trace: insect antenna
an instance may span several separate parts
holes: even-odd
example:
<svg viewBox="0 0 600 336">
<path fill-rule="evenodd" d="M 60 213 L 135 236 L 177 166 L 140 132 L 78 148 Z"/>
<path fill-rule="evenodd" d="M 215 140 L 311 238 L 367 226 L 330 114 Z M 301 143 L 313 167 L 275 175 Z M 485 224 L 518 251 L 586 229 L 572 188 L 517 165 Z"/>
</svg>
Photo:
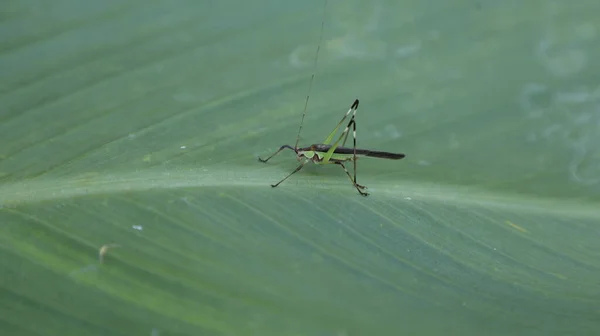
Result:
<svg viewBox="0 0 600 336">
<path fill-rule="evenodd" d="M 298 145 L 300 138 L 301 131 L 303 126 L 303 122 L 306 114 L 309 98 L 317 68 L 317 62 L 323 36 L 327 4 L 328 0 L 325 0 L 323 8 L 323 17 L 321 25 L 320 34 L 319 40 L 315 55 L 313 68 L 313 72 L 310 79 L 309 84 L 308 90 L 306 98 L 303 112 L 297 136 L 297 139 L 294 148 L 298 149 Z"/>
</svg>

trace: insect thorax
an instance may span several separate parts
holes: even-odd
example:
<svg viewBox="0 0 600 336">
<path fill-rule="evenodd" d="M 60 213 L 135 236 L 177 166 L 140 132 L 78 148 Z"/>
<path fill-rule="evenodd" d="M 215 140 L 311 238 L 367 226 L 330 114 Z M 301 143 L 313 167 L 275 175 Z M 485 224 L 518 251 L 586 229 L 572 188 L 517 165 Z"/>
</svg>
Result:
<svg viewBox="0 0 600 336">
<path fill-rule="evenodd" d="M 313 150 L 300 150 L 298 153 L 298 158 L 299 160 L 303 158 L 309 159 L 315 162 L 323 161 L 322 160 L 323 153 L 318 152 Z"/>
</svg>

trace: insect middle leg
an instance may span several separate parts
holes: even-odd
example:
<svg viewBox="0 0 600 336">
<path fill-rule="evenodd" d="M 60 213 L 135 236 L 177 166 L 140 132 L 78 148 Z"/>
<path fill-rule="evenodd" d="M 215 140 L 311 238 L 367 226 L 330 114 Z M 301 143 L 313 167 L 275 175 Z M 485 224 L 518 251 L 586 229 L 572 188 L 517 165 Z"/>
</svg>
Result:
<svg viewBox="0 0 600 336">
<path fill-rule="evenodd" d="M 294 174 L 301 170 L 303 167 L 303 166 L 309 161 L 305 160 L 293 171 L 288 175 L 277 183 L 270 186 L 275 187 L 276 187 L 281 183 L 287 179 Z"/>
<path fill-rule="evenodd" d="M 345 166 L 341 161 L 334 162 L 341 166 L 359 193 L 364 196 L 368 196 L 370 194 L 366 192 L 363 192 L 362 190 L 367 188 L 368 187 L 357 184 L 350 174 Z"/>
</svg>

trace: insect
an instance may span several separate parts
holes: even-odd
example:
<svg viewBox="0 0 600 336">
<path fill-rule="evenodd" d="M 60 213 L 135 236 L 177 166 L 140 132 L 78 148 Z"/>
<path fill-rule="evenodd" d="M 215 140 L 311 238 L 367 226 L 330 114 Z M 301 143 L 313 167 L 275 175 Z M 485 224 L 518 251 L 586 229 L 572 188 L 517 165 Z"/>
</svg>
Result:
<svg viewBox="0 0 600 336">
<path fill-rule="evenodd" d="M 353 102 L 350 108 L 334 129 L 321 144 L 313 144 L 307 147 L 298 147 L 304 119 L 306 114 L 310 92 L 314 76 L 314 70 L 310 80 L 308 92 L 305 103 L 304 109 L 295 144 L 293 147 L 289 145 L 283 145 L 274 153 L 266 159 L 258 158 L 260 162 L 266 163 L 273 157 L 285 149 L 290 149 L 296 153 L 297 160 L 301 162 L 297 168 L 277 183 L 270 186 L 276 187 L 291 176 L 301 170 L 309 161 L 319 165 L 332 164 L 340 165 L 350 179 L 353 185 L 361 195 L 366 196 L 370 195 L 363 190 L 368 188 L 357 183 L 356 174 L 356 162 L 360 156 L 397 160 L 404 158 L 406 154 L 360 149 L 356 149 L 356 122 L 355 118 L 359 103 L 358 98 Z M 333 144 L 331 144 L 340 127 L 351 114 L 352 114 L 348 123 L 344 130 Z M 321 26 L 321 34 L 315 57 L 315 70 L 323 33 L 324 19 Z M 353 136 L 353 147 L 351 148 L 345 146 L 351 127 Z M 348 171 L 345 165 L 348 161 L 352 161 L 353 165 L 353 177 Z M 340 142 L 343 137 L 343 141 L 340 147 Z"/>
</svg>

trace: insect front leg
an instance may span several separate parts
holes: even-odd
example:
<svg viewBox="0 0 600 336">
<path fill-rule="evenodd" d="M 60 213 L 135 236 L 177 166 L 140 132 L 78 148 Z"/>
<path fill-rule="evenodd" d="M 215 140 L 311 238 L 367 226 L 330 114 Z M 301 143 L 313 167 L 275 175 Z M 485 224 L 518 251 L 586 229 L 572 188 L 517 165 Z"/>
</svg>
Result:
<svg viewBox="0 0 600 336">
<path fill-rule="evenodd" d="M 259 161 L 265 163 L 267 162 L 273 157 L 282 151 L 282 150 L 287 148 L 292 150 L 295 152 L 297 151 L 289 145 L 283 145 L 274 153 L 266 159 L 261 159 L 259 156 L 258 159 Z"/>
</svg>

